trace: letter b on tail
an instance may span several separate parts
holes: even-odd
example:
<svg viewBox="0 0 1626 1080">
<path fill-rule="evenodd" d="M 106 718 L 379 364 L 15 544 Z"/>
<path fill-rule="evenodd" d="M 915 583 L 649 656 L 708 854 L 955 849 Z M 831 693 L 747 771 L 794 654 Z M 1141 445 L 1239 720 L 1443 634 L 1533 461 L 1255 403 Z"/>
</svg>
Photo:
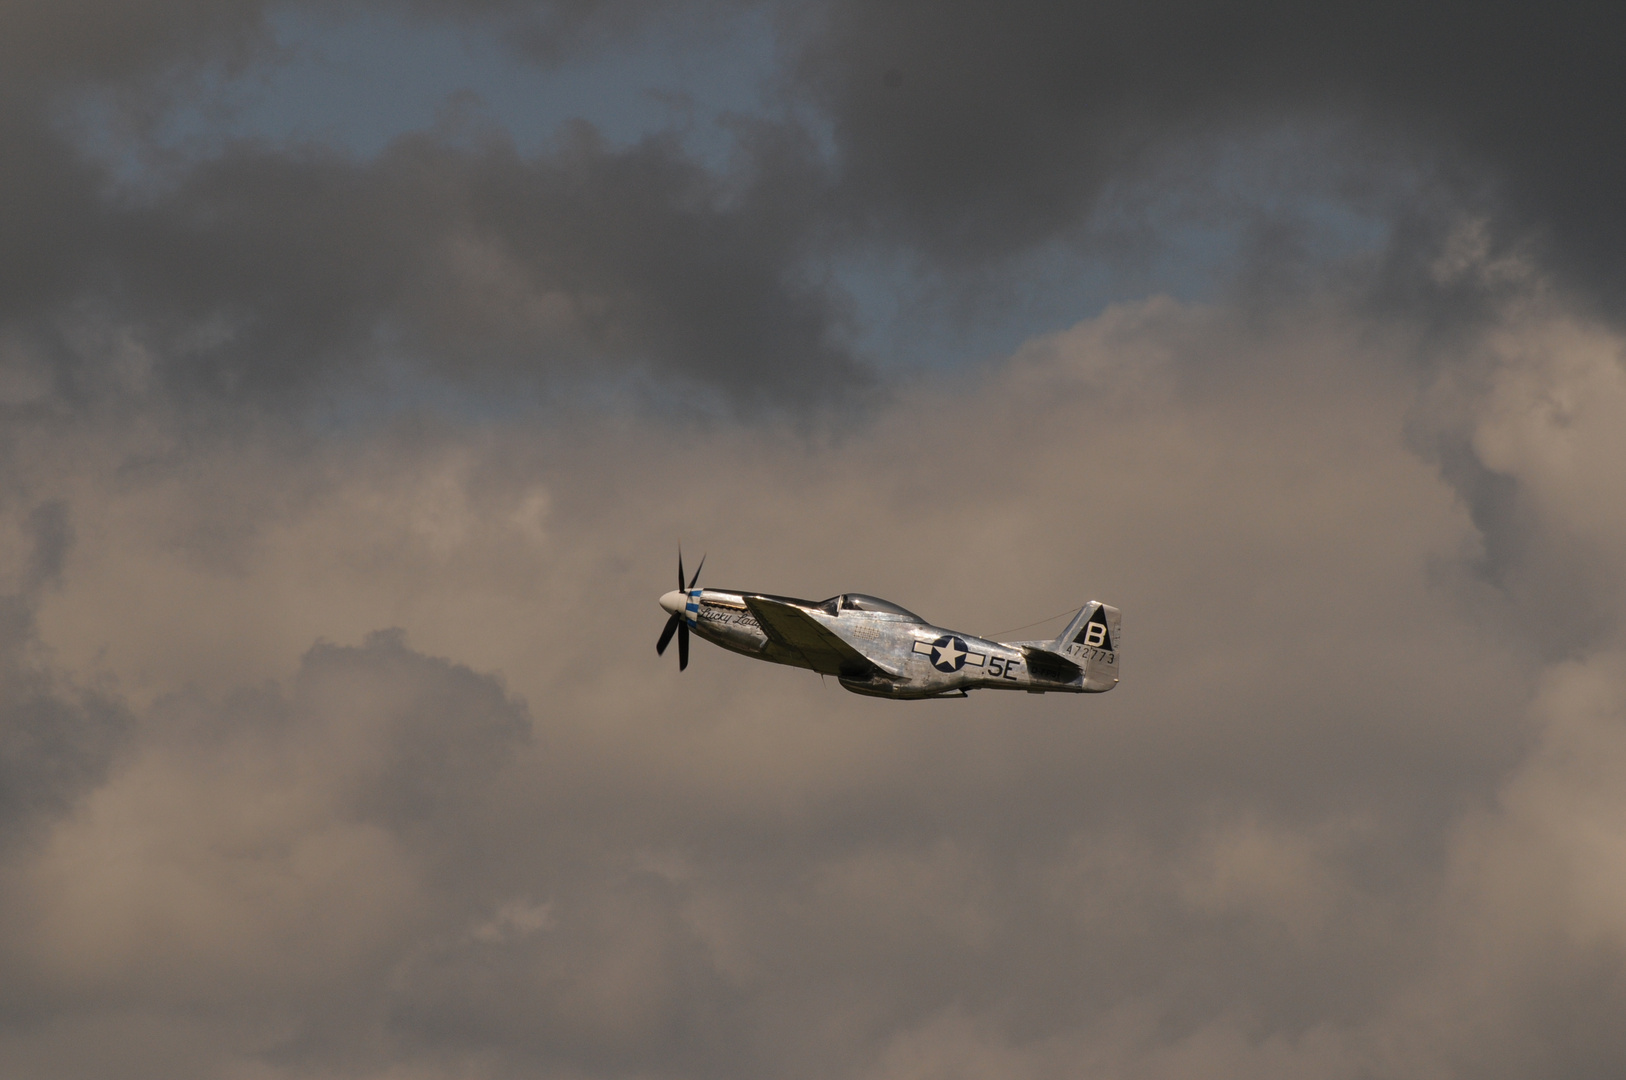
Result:
<svg viewBox="0 0 1626 1080">
<path fill-rule="evenodd" d="M 1075 617 L 1052 647 L 1081 666 L 1085 672 L 1085 690 L 1102 691 L 1110 689 L 1117 683 L 1119 675 L 1119 654 L 1121 646 L 1121 612 L 1116 608 L 1091 600 Z"/>
</svg>

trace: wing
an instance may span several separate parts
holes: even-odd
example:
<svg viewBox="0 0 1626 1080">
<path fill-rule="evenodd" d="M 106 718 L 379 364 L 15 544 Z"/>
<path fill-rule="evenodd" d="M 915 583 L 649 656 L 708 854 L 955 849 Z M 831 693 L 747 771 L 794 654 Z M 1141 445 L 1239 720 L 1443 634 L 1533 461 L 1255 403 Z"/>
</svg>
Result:
<svg viewBox="0 0 1626 1080">
<path fill-rule="evenodd" d="M 798 607 L 760 596 L 747 595 L 742 598 L 752 612 L 766 636 L 775 644 L 800 655 L 810 668 L 821 673 L 848 678 L 864 679 L 876 674 L 894 675 L 846 642 Z"/>
</svg>

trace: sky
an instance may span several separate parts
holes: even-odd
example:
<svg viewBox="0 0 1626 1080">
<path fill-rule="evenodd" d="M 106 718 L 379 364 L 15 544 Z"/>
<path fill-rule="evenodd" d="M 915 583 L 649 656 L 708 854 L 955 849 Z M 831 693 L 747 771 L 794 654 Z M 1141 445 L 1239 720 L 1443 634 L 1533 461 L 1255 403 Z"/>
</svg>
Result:
<svg viewBox="0 0 1626 1080">
<path fill-rule="evenodd" d="M 9 1 L 0 10 L 0 1076 L 228 1080 L 732 1079 L 1510 1080 L 1626 1073 L 1626 229 L 1622 15 L 1605 5 L 895 3 L 617 0 Z M 697 642 L 686 672 L 654 650 L 679 545 L 705 584 L 808 597 L 866 591 L 971 633 L 1036 637 L 1091 598 L 1123 609 L 1122 682 L 1112 693 L 885 702 Z"/>
</svg>

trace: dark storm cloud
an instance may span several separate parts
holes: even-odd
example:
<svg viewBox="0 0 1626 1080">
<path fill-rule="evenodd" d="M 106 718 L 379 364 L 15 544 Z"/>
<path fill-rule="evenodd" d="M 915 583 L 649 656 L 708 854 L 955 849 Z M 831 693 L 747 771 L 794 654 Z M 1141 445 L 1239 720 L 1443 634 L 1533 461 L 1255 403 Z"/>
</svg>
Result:
<svg viewBox="0 0 1626 1080">
<path fill-rule="evenodd" d="M 54 235 L 58 243 L 84 242 L 77 256 L 95 268 L 93 278 L 60 248 L 40 262 L 61 268 L 17 285 L 12 307 L 45 308 L 71 321 L 89 299 L 100 318 L 125 327 L 157 358 L 157 376 L 178 388 L 266 398 L 354 372 L 379 355 L 394 355 L 454 380 L 506 375 L 535 378 L 627 365 L 729 388 L 743 396 L 810 391 L 863 378 L 841 341 L 841 311 L 820 287 L 797 279 L 808 185 L 795 178 L 806 149 L 764 132 L 749 177 L 732 177 L 740 191 L 687 161 L 674 143 L 658 139 L 614 151 L 584 128 L 572 132 L 556 156 L 524 159 L 500 138 L 477 139 L 474 147 L 429 134 L 404 139 L 364 165 L 319 152 L 290 153 L 245 146 L 189 171 L 182 183 L 146 204 L 119 210 L 95 207 L 103 226 L 94 237 L 68 228 Z M 103 368 L 58 342 L 82 394 L 93 394 Z M 56 328 L 25 320 L 49 343 Z"/>
<path fill-rule="evenodd" d="M 633 366 L 726 388 L 741 395 L 813 392 L 865 379 L 844 345 L 842 310 L 820 287 L 798 280 L 796 267 L 803 242 L 798 186 L 774 159 L 797 148 L 768 146 L 758 179 L 736 196 L 662 139 L 615 152 L 581 129 L 555 159 L 523 159 L 500 142 L 469 151 L 427 135 L 404 139 L 371 163 L 360 165 L 318 153 L 292 155 L 244 147 L 200 168 L 156 204 L 103 215 L 103 230 L 79 254 L 96 268 L 95 284 L 76 288 L 85 269 L 60 249 L 33 264 L 47 269 L 12 291 L 12 307 L 45 308 L 70 321 L 90 298 L 99 317 L 125 327 L 159 359 L 156 374 L 179 389 L 269 398 L 363 369 L 367 360 L 390 354 L 455 380 L 510 375 L 533 379 Z M 62 355 L 77 393 L 91 395 L 106 372 L 57 338 L 58 326 L 29 319 L 20 335 Z M 63 230 L 55 240 L 72 243 L 75 230 Z"/>
<path fill-rule="evenodd" d="M 803 264 L 817 236 L 818 169 L 810 142 L 792 129 L 739 125 L 736 164 L 719 176 L 688 160 L 676 140 L 655 136 L 627 149 L 608 148 L 586 125 L 574 127 L 548 154 L 526 158 L 475 117 L 449 118 L 442 129 L 401 139 L 374 161 L 358 162 L 318 148 L 236 143 L 202 162 L 161 165 L 161 178 L 130 191 L 72 147 L 60 114 L 73 91 L 94 90 L 141 135 L 142 116 L 190 92 L 189 74 L 221 59 L 240 63 L 266 47 L 260 7 L 198 4 L 200 10 L 140 8 L 94 33 L 42 7 L 13 12 L 12 52 L 55 57 L 12 72 L 0 108 L 10 166 L 0 178 L 0 196 L 15 209 L 0 230 L 0 311 L 16 349 L 49 366 L 56 391 L 83 400 L 119 386 L 102 343 L 83 344 L 87 321 L 137 346 L 160 387 L 255 400 L 277 400 L 328 380 L 342 383 L 384 356 L 454 380 L 536 380 L 637 370 L 716 387 L 743 399 L 825 394 L 866 381 L 847 344 L 848 328 L 840 302 Z M 566 37 L 637 22 L 647 5 L 572 5 L 528 11 L 518 5 L 442 5 L 424 10 L 483 18 L 534 16 Z"/>
<path fill-rule="evenodd" d="M 763 141 L 756 171 L 739 194 L 685 159 L 675 143 L 655 138 L 623 151 L 610 150 L 587 127 L 571 131 L 556 156 L 526 160 L 498 137 L 463 146 L 430 134 L 402 139 L 369 165 L 244 149 L 198 169 L 164 205 L 132 216 L 129 248 L 120 257 L 136 313 L 169 312 L 177 334 L 223 316 L 223 339 L 177 361 L 185 383 L 244 384 L 261 391 L 309 383 L 364 356 L 395 352 L 451 379 L 578 372 L 609 361 L 750 392 L 814 389 L 820 379 L 856 378 L 858 370 L 836 339 L 837 312 L 821 291 L 792 276 L 802 239 L 794 174 L 799 148 Z"/>
<path fill-rule="evenodd" d="M 22 6 L 6 102 L 5 233 L 1 398 L 7 422 L 0 529 L 0 840 L 0 920 L 0 1073 L 50 1077 L 801 1077 L 1518 1078 L 1620 1070 L 1626 913 L 1626 655 L 1626 390 L 1620 333 L 1577 315 L 1539 261 L 1580 250 L 1491 146 L 1456 87 L 1516 39 L 1487 14 L 1438 73 L 1422 62 L 1453 43 L 1443 15 L 1394 11 L 1391 42 L 1367 13 L 1215 8 L 807 8 L 784 29 L 836 126 L 833 164 L 791 124 L 741 125 L 737 167 L 710 173 L 662 137 L 616 149 L 578 128 L 533 157 L 465 114 L 360 162 L 320 148 L 236 143 L 122 186 L 48 121 L 47 96 L 100 79 L 149 107 L 213 57 L 235 63 L 264 42 L 254 6 L 130 6 L 95 30 Z M 1201 188 L 1209 146 L 1281 120 L 1345 125 L 1311 183 L 1290 159 L 1280 177 L 1357 198 L 1376 172 L 1433 171 L 1417 198 L 1399 187 L 1392 301 L 1324 280 L 1248 308 L 1154 300 L 1115 307 L 998 362 L 906 387 L 828 440 L 775 427 L 609 416 L 382 422 L 325 439 L 287 414 L 198 431 L 180 402 L 289 400 L 398 356 L 456 380 L 636 370 L 767 398 L 863 375 L 841 344 L 842 306 L 815 271 L 827 243 L 925 252 L 926 270 L 975 270 L 1077 228 L 1123 184 Z M 860 587 L 971 630 L 1013 626 L 1098 594 L 1126 610 L 1125 683 L 1106 698 L 883 703 L 702 645 L 682 676 L 652 656 L 674 533 L 711 549 L 711 581 L 815 596 Z M 637 6 L 567 7 L 535 52 L 554 59 L 646 14 Z M 96 410 L 97 396 L 151 393 L 158 408 Z M 1504 238 L 1540 224 L 1553 247 Z M 457 7 L 498 23 L 523 9 Z M 1536 53 L 1570 30 L 1531 28 Z M 1440 309 L 1475 309 L 1439 334 Z"/>
<path fill-rule="evenodd" d="M 1626 217 L 1615 194 L 1626 184 L 1626 157 L 1613 134 L 1622 123 L 1623 16 L 1610 4 L 1569 3 L 1537 9 L 1519 5 L 1105 3 L 875 4 L 835 1 L 809 13 L 800 73 L 832 115 L 848 205 L 882 231 L 959 261 L 1004 255 L 1075 227 L 1108 186 L 1156 170 L 1166 153 L 1291 124 L 1348 124 L 1346 143 L 1334 150 L 1348 167 L 1346 197 L 1373 180 L 1368 165 L 1404 163 L 1435 171 L 1482 208 L 1500 207 L 1507 226 L 1544 234 L 1564 274 L 1618 306 L 1626 267 Z"/>
<path fill-rule="evenodd" d="M 677 7 L 669 0 L 465 0 L 403 0 L 402 8 L 431 17 L 485 20 L 499 31 L 510 46 L 547 65 L 588 53 L 614 42 L 617 37 L 643 29 L 652 19 Z M 758 0 L 703 0 L 683 6 L 686 19 L 700 22 L 755 6 Z M 390 7 L 393 0 L 373 1 L 374 7 Z"/>
<path fill-rule="evenodd" d="M 34 548 L 25 573 L 24 584 L 26 593 L 34 593 L 40 588 L 60 583 L 64 563 L 73 541 L 72 526 L 67 505 L 59 499 L 38 504 L 29 514 L 26 520 L 26 533 Z"/>
<path fill-rule="evenodd" d="M 10 150 L 0 193 L 17 210 L 0 229 L 0 308 L 13 339 L 48 361 L 60 392 L 82 398 L 112 383 L 101 350 L 80 341 L 87 318 L 139 345 L 163 386 L 264 400 L 367 374 L 384 357 L 460 381 L 650 372 L 755 401 L 826 395 L 865 381 L 851 321 L 827 260 L 846 251 L 919 252 L 922 270 L 984 271 L 997 295 L 1006 258 L 1062 237 L 1111 249 L 1092 214 L 1156 204 L 1158 194 L 1203 190 L 1225 148 L 1286 128 L 1311 133 L 1283 169 L 1252 181 L 1320 195 L 1375 217 L 1392 235 L 1388 302 L 1447 311 L 1466 303 L 1428 273 L 1451 218 L 1468 211 L 1492 215 L 1494 244 L 1524 241 L 1573 284 L 1610 303 L 1619 296 L 1626 221 L 1613 197 L 1626 169 L 1611 136 L 1621 109 L 1609 81 L 1621 37 L 1584 6 L 1534 14 L 1468 7 L 1153 4 L 877 5 L 838 2 L 781 13 L 782 46 L 794 62 L 783 87 L 827 112 L 837 154 L 826 162 L 815 138 L 789 119 L 737 125 L 736 163 L 717 174 L 688 159 L 674 137 L 611 149 L 582 127 L 539 156 L 523 156 L 470 116 L 401 140 L 366 163 L 311 147 L 236 143 L 197 163 L 166 159 L 162 181 L 132 193 L 72 145 L 60 117 L 72 94 L 94 89 L 135 127 L 200 92 L 197 71 L 234 70 L 271 54 L 263 5 L 195 2 L 121 7 L 109 20 L 43 4 L 11 8 L 0 128 Z M 398 9 L 432 19 L 473 20 L 547 62 L 592 51 L 669 9 L 655 3 L 423 3 Z M 1250 192 L 1256 285 L 1268 291 L 1290 284 L 1317 252 L 1294 234 L 1306 214 L 1273 191 Z M 1195 199 L 1182 214 L 1237 220 L 1234 202 Z M 738 8 L 719 3 L 689 17 L 723 20 Z"/>
<path fill-rule="evenodd" d="M 6 6 L 3 17 L 6 33 L 0 45 L 0 82 L 10 103 L 21 102 L 36 107 L 50 93 L 80 81 L 117 81 L 152 77 L 161 65 L 182 60 L 240 62 L 262 41 L 264 0 L 140 0 L 108 7 L 93 0 L 18 0 Z"/>
<path fill-rule="evenodd" d="M 128 735 L 129 715 L 114 697 L 76 686 L 42 656 L 37 629 L 37 609 L 43 591 L 60 583 L 65 559 L 74 539 L 66 505 L 58 500 L 37 505 L 22 519 L 21 540 L 26 550 L 15 591 L 0 597 L 0 847 L 37 824 L 68 809 L 79 796 L 103 779 L 116 751 Z"/>
<path fill-rule="evenodd" d="M 25 829 L 42 815 L 51 816 L 68 809 L 76 798 L 101 779 L 126 732 L 128 718 L 117 702 L 64 685 L 49 671 L 42 671 L 27 653 L 32 642 L 30 614 L 15 597 L 0 598 L 0 843 L 12 840 L 18 830 Z"/>
</svg>

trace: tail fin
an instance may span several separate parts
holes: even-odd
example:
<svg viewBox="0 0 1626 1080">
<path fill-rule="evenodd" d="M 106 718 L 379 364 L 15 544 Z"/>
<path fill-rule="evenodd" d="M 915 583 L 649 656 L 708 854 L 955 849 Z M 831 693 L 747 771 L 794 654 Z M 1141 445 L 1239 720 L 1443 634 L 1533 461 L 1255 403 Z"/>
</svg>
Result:
<svg viewBox="0 0 1626 1080">
<path fill-rule="evenodd" d="M 1094 600 L 1085 605 L 1051 645 L 1051 650 L 1068 657 L 1085 670 L 1085 689 L 1101 691 L 1111 689 L 1119 679 L 1119 656 L 1121 645 L 1121 611 Z"/>
</svg>

